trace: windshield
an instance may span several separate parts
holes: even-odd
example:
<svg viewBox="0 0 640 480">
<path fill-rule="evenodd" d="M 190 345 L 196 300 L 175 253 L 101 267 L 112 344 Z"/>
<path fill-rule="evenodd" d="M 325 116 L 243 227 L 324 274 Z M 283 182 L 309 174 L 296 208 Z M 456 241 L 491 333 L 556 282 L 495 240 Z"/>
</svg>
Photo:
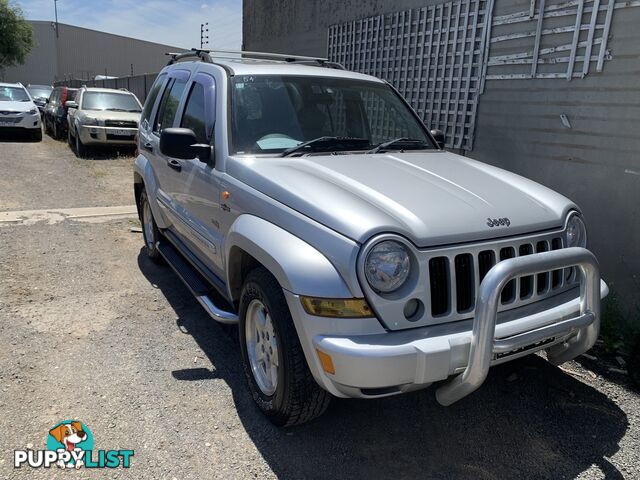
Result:
<svg viewBox="0 0 640 480">
<path fill-rule="evenodd" d="M 126 93 L 94 92 L 85 92 L 82 98 L 82 109 L 87 110 L 116 111 L 137 112 L 141 112 L 141 107 L 133 95 Z"/>
<path fill-rule="evenodd" d="M 258 75 L 254 76 L 238 76 L 234 78 L 232 88 L 232 151 L 239 154 L 282 153 L 305 142 L 323 137 L 358 139 L 358 146 L 353 142 L 324 142 L 327 148 L 322 151 L 353 150 L 365 150 L 399 138 L 415 140 L 421 148 L 435 148 L 422 124 L 396 93 L 386 84 L 369 81 L 327 77 Z"/>
<path fill-rule="evenodd" d="M 49 98 L 50 95 L 53 88 L 52 87 L 42 86 L 28 86 L 27 89 L 33 98 Z"/>
<path fill-rule="evenodd" d="M 31 101 L 27 93 L 24 88 L 18 87 L 8 87 L 0 87 L 0 101 L 14 101 L 27 102 Z"/>
</svg>

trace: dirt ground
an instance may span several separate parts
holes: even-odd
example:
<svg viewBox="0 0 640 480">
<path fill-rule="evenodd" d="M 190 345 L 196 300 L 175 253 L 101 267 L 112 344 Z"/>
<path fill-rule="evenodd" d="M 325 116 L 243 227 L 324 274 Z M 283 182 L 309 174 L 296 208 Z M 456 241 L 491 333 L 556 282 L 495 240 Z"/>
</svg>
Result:
<svg viewBox="0 0 640 480">
<path fill-rule="evenodd" d="M 192 479 L 229 478 L 300 478 L 557 479 L 640 478 L 640 395 L 628 386 L 625 376 L 590 370 L 584 358 L 556 368 L 537 355 L 492 369 L 486 384 L 477 392 L 447 409 L 436 404 L 433 389 L 380 400 L 335 400 L 325 415 L 309 424 L 288 430 L 274 427 L 261 415 L 247 394 L 235 334 L 212 321 L 168 267 L 151 264 L 141 252 L 142 241 L 135 218 L 126 216 L 27 222 L 2 222 L 0 217 L 0 431 L 0 477 L 14 479 L 73 478 Z M 133 205 L 131 157 L 112 158 L 108 153 L 89 160 L 77 160 L 66 145 L 46 137 L 42 143 L 0 141 L 0 212 L 62 208 Z M 130 469 L 67 471 L 13 467 L 14 449 L 44 449 L 49 428 L 64 419 L 79 419 L 88 425 L 95 437 L 95 449 L 134 449 Z"/>
</svg>

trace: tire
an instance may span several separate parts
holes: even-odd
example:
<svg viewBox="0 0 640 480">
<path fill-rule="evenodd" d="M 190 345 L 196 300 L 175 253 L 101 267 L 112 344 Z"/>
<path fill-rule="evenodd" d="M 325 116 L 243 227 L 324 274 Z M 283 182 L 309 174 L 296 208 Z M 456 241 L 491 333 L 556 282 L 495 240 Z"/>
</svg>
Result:
<svg viewBox="0 0 640 480">
<path fill-rule="evenodd" d="M 54 120 L 52 123 L 52 131 L 51 135 L 53 139 L 59 140 L 61 137 L 58 127 L 57 122 Z"/>
<path fill-rule="evenodd" d="M 147 194 L 145 190 L 142 190 L 139 200 L 140 210 L 140 220 L 142 228 L 143 238 L 145 245 L 145 250 L 148 257 L 150 259 L 155 263 L 162 264 L 162 257 L 156 246 L 157 241 L 160 239 L 160 233 L 153 216 Z"/>
<path fill-rule="evenodd" d="M 331 397 L 329 393 L 319 387 L 309 369 L 281 287 L 275 278 L 265 268 L 261 267 L 250 272 L 245 281 L 241 293 L 239 317 L 239 334 L 243 366 L 249 389 L 254 400 L 263 413 L 277 426 L 290 426 L 305 423 L 321 415 L 328 407 Z M 268 365 L 277 372 L 275 381 L 265 385 L 264 376 Z M 259 324 L 254 315 L 265 320 L 261 333 L 252 327 Z M 268 351 L 275 343 L 276 355 L 267 356 Z M 264 352 L 261 360 L 255 360 L 260 350 Z M 250 360 L 249 351 L 253 351 L 253 360 Z M 273 365 L 272 359 L 277 359 L 277 366 Z"/>
<path fill-rule="evenodd" d="M 44 130 L 45 134 L 50 135 L 51 135 L 51 130 L 49 126 L 49 122 L 47 120 L 46 116 L 42 119 L 44 126 Z"/>
<path fill-rule="evenodd" d="M 88 148 L 83 144 L 78 133 L 77 129 L 76 128 L 75 143 L 75 152 L 77 157 L 80 158 L 84 158 L 86 157 L 88 152 Z"/>
<path fill-rule="evenodd" d="M 71 131 L 70 127 L 67 132 L 67 138 L 68 144 L 71 150 L 74 151 L 75 145 Z"/>
</svg>

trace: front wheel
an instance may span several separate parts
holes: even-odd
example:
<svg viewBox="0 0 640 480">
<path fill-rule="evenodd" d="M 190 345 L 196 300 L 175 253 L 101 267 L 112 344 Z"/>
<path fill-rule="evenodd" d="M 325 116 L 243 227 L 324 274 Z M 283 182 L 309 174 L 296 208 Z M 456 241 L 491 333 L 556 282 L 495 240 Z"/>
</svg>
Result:
<svg viewBox="0 0 640 480">
<path fill-rule="evenodd" d="M 80 138 L 80 135 L 77 128 L 76 127 L 75 144 L 75 151 L 76 155 L 80 158 L 82 158 L 86 157 L 87 153 L 87 148 L 83 143 Z"/>
<path fill-rule="evenodd" d="M 261 267 L 250 272 L 243 286 L 240 302 L 240 318 L 239 333 L 243 365 L 250 392 L 257 405 L 274 424 L 281 426 L 289 426 L 304 423 L 322 414 L 330 403 L 330 394 L 319 387 L 309 369 L 281 287 L 275 278 L 265 269 Z"/>
</svg>

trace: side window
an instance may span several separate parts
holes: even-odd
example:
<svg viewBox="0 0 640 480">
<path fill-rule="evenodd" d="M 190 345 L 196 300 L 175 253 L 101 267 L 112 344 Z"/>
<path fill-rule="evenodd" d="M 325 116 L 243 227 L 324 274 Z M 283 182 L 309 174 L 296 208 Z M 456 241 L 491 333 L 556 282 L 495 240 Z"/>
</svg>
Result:
<svg viewBox="0 0 640 480">
<path fill-rule="evenodd" d="M 205 106 L 205 95 L 203 86 L 198 83 L 194 83 L 189 95 L 181 122 L 181 127 L 188 128 L 194 131 L 199 143 L 209 144 L 209 140 L 206 127 Z"/>
<path fill-rule="evenodd" d="M 54 89 L 50 98 L 49 103 L 53 106 L 57 103 L 57 99 L 59 94 L 59 90 L 58 89 Z"/>
<path fill-rule="evenodd" d="M 158 111 L 153 131 L 159 133 L 163 128 L 172 127 L 176 115 L 178 106 L 186 84 L 186 80 L 177 79 L 173 79 L 167 86 L 164 92 Z"/>
<path fill-rule="evenodd" d="M 164 81 L 166 77 L 164 74 L 157 77 L 145 101 L 145 102 L 141 117 L 141 124 L 144 128 L 148 128 L 149 120 L 152 110 Z"/>
</svg>

